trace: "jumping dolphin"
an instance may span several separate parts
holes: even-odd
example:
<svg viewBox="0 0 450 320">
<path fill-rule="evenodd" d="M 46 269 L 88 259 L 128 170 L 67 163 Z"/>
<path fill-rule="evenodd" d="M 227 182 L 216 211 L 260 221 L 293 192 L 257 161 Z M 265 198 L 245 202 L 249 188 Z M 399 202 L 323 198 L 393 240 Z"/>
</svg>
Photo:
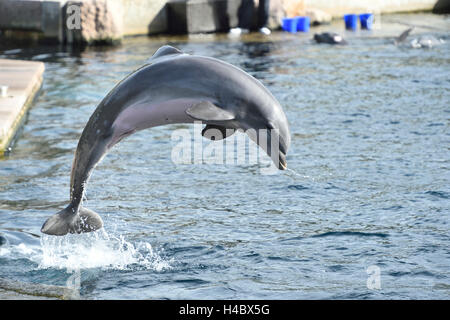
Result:
<svg viewBox="0 0 450 320">
<path fill-rule="evenodd" d="M 191 123 L 195 121 L 201 121 L 207 124 L 202 133 L 204 137 L 214 139 L 206 132 L 212 129 L 227 133 L 225 138 L 237 129 L 254 130 L 268 129 L 267 141 L 263 142 L 256 136 L 248 135 L 271 156 L 272 160 L 279 169 L 286 169 L 286 154 L 290 144 L 290 133 L 287 119 L 279 103 L 273 96 L 259 81 L 235 66 L 213 58 L 186 54 L 170 46 L 163 46 L 156 51 L 146 64 L 129 75 L 114 87 L 100 103 L 90 118 L 82 133 L 76 150 L 71 173 L 70 192 L 70 203 L 67 207 L 51 217 L 42 225 L 41 232 L 52 235 L 61 235 L 94 231 L 104 226 L 102 220 L 98 214 L 82 206 L 84 192 L 88 180 L 94 168 L 110 149 L 121 140 L 137 131 L 156 126 L 175 123 Z M 272 140 L 279 144 L 278 150 L 272 150 Z"/>
</svg>

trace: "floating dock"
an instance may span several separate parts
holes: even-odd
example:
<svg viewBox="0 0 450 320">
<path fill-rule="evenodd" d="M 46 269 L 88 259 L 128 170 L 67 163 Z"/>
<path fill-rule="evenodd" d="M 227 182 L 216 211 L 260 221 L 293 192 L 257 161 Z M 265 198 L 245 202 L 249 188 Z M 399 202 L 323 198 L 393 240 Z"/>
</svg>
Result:
<svg viewBox="0 0 450 320">
<path fill-rule="evenodd" d="M 43 79 L 43 75 L 45 68 L 44 63 L 40 62 L 26 61 L 18 60 L 0 59 L 0 156 L 2 156 L 7 152 L 12 141 L 25 118 L 26 114 L 42 84 Z"/>
</svg>

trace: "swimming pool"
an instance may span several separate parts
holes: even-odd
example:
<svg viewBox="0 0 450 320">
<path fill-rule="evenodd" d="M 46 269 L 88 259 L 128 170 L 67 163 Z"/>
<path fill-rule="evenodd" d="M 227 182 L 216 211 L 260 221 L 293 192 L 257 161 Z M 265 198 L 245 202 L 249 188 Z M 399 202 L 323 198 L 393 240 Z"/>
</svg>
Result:
<svg viewBox="0 0 450 320">
<path fill-rule="evenodd" d="M 0 57 L 43 61 L 46 65 L 43 87 L 9 156 L 0 161 L 0 231 L 8 241 L 0 250 L 0 276 L 22 281 L 65 286 L 75 270 L 80 270 L 81 296 L 88 299 L 396 299 L 422 298 L 441 299 L 450 298 L 449 161 L 450 42 L 428 50 L 395 47 L 389 34 L 377 34 L 376 30 L 372 33 L 343 33 L 351 45 L 339 47 L 313 44 L 310 35 L 294 35 L 276 32 L 269 38 L 251 34 L 239 41 L 220 35 L 181 37 L 127 38 L 121 46 L 107 49 L 91 48 L 80 52 L 45 46 L 31 47 L 8 53 L 13 47 L 1 48 Z M 274 175 L 261 175 L 259 165 L 174 164 L 171 160 L 173 128 L 193 129 L 188 125 L 158 127 L 136 133 L 117 145 L 94 172 L 87 190 L 87 207 L 102 215 L 106 228 L 93 234 L 71 235 L 61 238 L 42 235 L 39 230 L 45 219 L 67 205 L 71 164 L 79 136 L 93 110 L 115 83 L 142 64 L 160 46 L 168 43 L 186 52 L 215 57 L 239 66 L 263 82 L 281 103 L 290 122 L 292 142 L 287 159 L 290 170 Z M 367 270 L 373 265 L 380 273 L 380 289 L 370 288 Z M 448 31 L 422 30 L 447 39 Z"/>
</svg>

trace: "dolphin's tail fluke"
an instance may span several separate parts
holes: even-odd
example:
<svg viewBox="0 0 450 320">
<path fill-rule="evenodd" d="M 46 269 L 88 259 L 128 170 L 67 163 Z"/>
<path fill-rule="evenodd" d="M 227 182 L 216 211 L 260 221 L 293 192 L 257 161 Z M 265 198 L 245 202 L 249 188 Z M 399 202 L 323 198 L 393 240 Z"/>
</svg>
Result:
<svg viewBox="0 0 450 320">
<path fill-rule="evenodd" d="M 68 233 L 82 233 L 95 231 L 103 227 L 103 222 L 100 216 L 96 213 L 88 209 L 81 207 L 76 212 L 76 210 L 71 203 L 69 206 L 49 218 L 42 226 L 41 231 L 46 234 L 53 235 L 62 236 Z"/>
</svg>

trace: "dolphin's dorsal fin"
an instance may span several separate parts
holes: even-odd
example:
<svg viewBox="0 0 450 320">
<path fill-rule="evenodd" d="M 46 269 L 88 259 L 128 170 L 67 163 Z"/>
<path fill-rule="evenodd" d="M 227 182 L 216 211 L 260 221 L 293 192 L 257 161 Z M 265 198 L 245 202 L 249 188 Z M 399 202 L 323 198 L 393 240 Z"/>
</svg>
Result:
<svg viewBox="0 0 450 320">
<path fill-rule="evenodd" d="M 396 42 L 398 43 L 402 42 L 407 38 L 410 33 L 414 28 L 415 27 L 412 27 L 408 29 L 403 32 L 402 33 L 401 35 L 396 38 Z"/>
<path fill-rule="evenodd" d="M 172 56 L 173 55 L 184 54 L 182 51 L 174 47 L 167 45 L 165 45 L 161 47 L 146 61 L 149 63 L 153 62 L 153 61 L 162 57 Z"/>
<path fill-rule="evenodd" d="M 186 110 L 186 115 L 187 114 L 193 118 L 198 120 L 209 121 L 223 121 L 232 120 L 236 117 L 232 113 L 219 107 L 208 101 L 203 101 L 193 105 Z"/>
</svg>

